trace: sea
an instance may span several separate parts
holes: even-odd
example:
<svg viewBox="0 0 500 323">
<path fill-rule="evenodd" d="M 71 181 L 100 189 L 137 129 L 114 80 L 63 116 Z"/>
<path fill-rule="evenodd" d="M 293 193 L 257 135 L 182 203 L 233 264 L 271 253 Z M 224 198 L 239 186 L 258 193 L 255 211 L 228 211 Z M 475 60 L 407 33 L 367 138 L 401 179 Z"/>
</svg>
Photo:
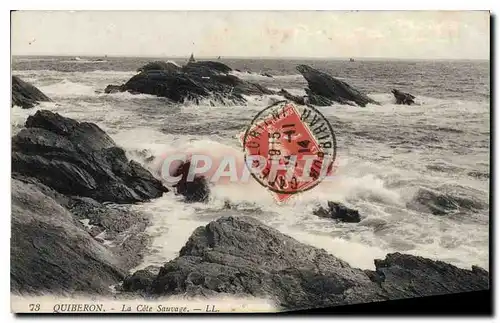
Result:
<svg viewBox="0 0 500 323">
<path fill-rule="evenodd" d="M 307 83 L 295 68 L 300 64 L 306 64 L 335 76 L 367 94 L 383 104 L 357 107 L 336 104 L 317 108 L 331 123 L 336 137 L 338 169 L 333 180 L 323 181 L 313 189 L 295 196 L 284 204 L 277 204 L 271 193 L 254 181 L 214 184 L 207 203 L 187 203 L 172 190 L 160 198 L 131 207 L 150 215 L 152 224 L 147 230 L 152 242 L 141 264 L 134 270 L 153 265 L 159 266 L 176 257 L 194 229 L 225 215 L 249 215 L 302 242 L 321 248 L 359 268 L 374 269 L 374 259 L 383 259 L 387 253 L 400 252 L 448 262 L 462 268 L 470 268 L 473 264 L 489 269 L 490 127 L 490 61 L 409 60 L 325 59 L 219 59 L 234 69 L 232 73 L 243 79 L 257 82 L 272 89 L 285 89 L 295 94 L 303 94 Z M 230 154 L 244 158 L 238 135 L 247 128 L 256 114 L 280 97 L 274 96 L 248 96 L 246 105 L 221 105 L 210 102 L 174 104 L 165 99 L 149 95 L 124 93 L 104 94 L 104 88 L 109 84 L 122 84 L 135 74 L 139 67 L 153 60 L 173 61 L 180 65 L 186 63 L 187 58 L 86 57 L 40 57 L 18 56 L 12 58 L 12 73 L 36 86 L 53 100 L 31 109 L 11 108 L 11 131 L 13 135 L 21 129 L 27 117 L 42 108 L 81 121 L 94 122 L 109 134 L 126 151 L 128 156 L 154 171 L 156 158 L 173 153 L 205 151 L 217 158 Z M 344 223 L 316 216 L 312 211 L 328 201 L 339 202 L 358 210 L 361 216 L 360 223 Z M 410 106 L 396 105 L 390 90 L 395 88 L 414 95 L 418 104 Z M 228 200 L 233 207 L 224 207 Z M 273 78 L 261 74 L 269 73 Z"/>
</svg>

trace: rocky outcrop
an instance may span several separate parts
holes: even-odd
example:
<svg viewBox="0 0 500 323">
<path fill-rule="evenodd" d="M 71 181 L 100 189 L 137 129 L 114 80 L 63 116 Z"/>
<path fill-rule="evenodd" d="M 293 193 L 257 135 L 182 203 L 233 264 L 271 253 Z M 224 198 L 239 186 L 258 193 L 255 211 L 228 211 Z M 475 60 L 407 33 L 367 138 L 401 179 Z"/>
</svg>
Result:
<svg viewBox="0 0 500 323">
<path fill-rule="evenodd" d="M 167 68 L 165 64 L 170 63 L 153 62 L 140 68 L 142 72 L 134 76 L 123 85 L 109 85 L 104 92 L 111 93 L 115 91 L 127 91 L 133 93 L 142 93 L 154 95 L 167 98 L 177 103 L 181 103 L 189 101 L 199 104 L 201 99 L 209 99 L 212 104 L 225 104 L 229 103 L 238 104 L 242 104 L 246 102 L 243 95 L 254 95 L 273 94 L 274 92 L 256 83 L 242 80 L 236 76 L 227 74 L 231 71 L 231 68 L 221 62 L 206 61 L 191 62 L 180 68 L 172 64 Z"/>
<path fill-rule="evenodd" d="M 43 294 L 49 292 L 53 294 L 84 293 L 97 293 L 105 295 L 111 293 L 110 286 L 119 283 L 126 275 L 125 267 L 120 263 L 120 259 L 113 252 L 97 241 L 87 232 L 82 224 L 77 221 L 69 211 L 60 204 L 57 198 L 58 194 L 49 188 L 39 184 L 27 183 L 13 179 L 12 184 L 11 247 L 11 289 L 12 293 Z"/>
<path fill-rule="evenodd" d="M 150 62 L 143 66 L 138 69 L 137 68 L 137 72 L 144 72 L 154 70 L 158 70 L 170 72 L 179 72 L 181 69 L 181 67 L 171 62 L 159 61 L 152 61 L 154 62 Z"/>
<path fill-rule="evenodd" d="M 385 260 L 375 260 L 376 270 L 372 271 L 354 268 L 344 261 L 320 249 L 302 243 L 267 226 L 253 218 L 242 216 L 236 217 L 230 216 L 221 218 L 195 230 L 184 247 L 180 251 L 179 256 L 163 266 L 157 276 L 146 289 L 152 295 L 171 295 L 202 296 L 209 297 L 223 294 L 272 298 L 281 309 L 298 309 L 351 304 L 448 293 L 488 289 L 489 285 L 488 273 L 482 269 L 475 267 L 471 270 L 460 269 L 449 264 L 420 257 L 396 253 L 387 255 Z"/>
<path fill-rule="evenodd" d="M 488 208 L 488 204 L 475 197 L 470 191 L 461 189 L 457 187 L 449 191 L 445 185 L 436 189 L 421 187 L 417 189 L 414 196 L 406 205 L 407 208 L 421 212 L 430 213 L 434 215 L 443 215 L 454 214 L 466 211 L 476 211 L 483 210 Z"/>
<path fill-rule="evenodd" d="M 361 220 L 358 210 L 351 209 L 340 203 L 328 201 L 327 208 L 321 206 L 312 212 L 316 215 L 323 218 L 329 218 L 341 221 L 341 222 L 356 223 L 360 222 Z"/>
<path fill-rule="evenodd" d="M 415 96 L 412 95 L 408 93 L 402 92 L 396 89 L 393 89 L 391 92 L 394 96 L 396 100 L 396 104 L 403 105 L 410 105 L 415 104 Z"/>
<path fill-rule="evenodd" d="M 307 65 L 299 65 L 296 69 L 301 73 L 308 83 L 309 90 L 314 94 L 338 103 L 345 104 L 356 104 L 363 107 L 370 103 L 373 104 L 380 104 L 362 93 L 345 82 L 335 78 L 323 72 L 321 72 Z"/>
<path fill-rule="evenodd" d="M 286 99 L 294 102 L 300 105 L 306 105 L 308 100 L 307 100 L 306 96 L 297 96 L 290 93 L 286 90 L 285 89 L 281 89 L 277 94 L 282 96 Z"/>
<path fill-rule="evenodd" d="M 87 293 L 105 295 L 112 292 L 111 287 L 125 278 L 127 271 L 139 264 L 150 238 L 144 231 L 150 222 L 147 216 L 131 209 L 130 205 L 119 205 L 119 203 L 142 202 L 162 195 L 167 189 L 145 169 L 134 161 L 128 161 L 123 150 L 115 145 L 112 139 L 95 124 L 76 121 L 45 110 L 40 110 L 26 121 L 26 127 L 12 138 L 12 211 L 11 254 L 11 290 L 15 293 L 42 294 L 46 293 L 61 294 Z"/>
<path fill-rule="evenodd" d="M 12 172 L 36 178 L 46 185 L 63 194 L 75 195 L 92 198 L 100 202 L 111 201 L 118 203 L 130 203 L 144 201 L 159 197 L 168 190 L 155 178 L 137 162 L 128 160 L 123 149 L 117 146 L 111 138 L 94 123 L 78 122 L 74 120 L 46 110 L 41 110 L 26 120 L 25 128 L 12 138 Z"/>
<path fill-rule="evenodd" d="M 116 93 L 125 91 L 125 89 L 124 85 L 107 85 L 104 91 L 107 94 Z"/>
<path fill-rule="evenodd" d="M 441 261 L 436 261 L 422 257 L 407 255 L 399 253 L 388 254 L 383 260 L 375 260 L 376 271 L 366 271 L 370 277 L 390 299 L 397 299 L 464 292 L 489 289 L 489 273 L 485 270 L 476 266 L 472 266 L 471 270 L 462 269 Z"/>
<path fill-rule="evenodd" d="M 286 99 L 294 102 L 300 105 L 306 105 L 308 104 L 316 106 L 330 106 L 335 102 L 323 96 L 315 94 L 308 89 L 306 89 L 306 96 L 297 96 L 293 95 L 284 89 L 281 89 L 277 94 L 282 96 Z M 345 104 L 354 105 L 349 102 Z"/>
<path fill-rule="evenodd" d="M 32 108 L 40 102 L 46 101 L 50 101 L 52 100 L 34 86 L 22 80 L 16 76 L 12 76 L 12 98 L 11 106 L 17 106 L 21 107 L 25 109 Z"/>
<path fill-rule="evenodd" d="M 125 278 L 121 287 L 121 290 L 127 292 L 141 292 L 145 293 L 149 292 L 149 289 L 159 273 L 160 267 L 152 266 L 137 271 L 130 275 Z"/>
<path fill-rule="evenodd" d="M 232 71 L 232 68 L 220 62 L 212 61 L 197 61 L 191 62 L 182 67 L 182 71 L 186 73 L 205 74 L 205 76 L 209 76 L 211 74 L 217 74 L 219 73 L 226 74 Z"/>
<path fill-rule="evenodd" d="M 187 161 L 179 165 L 172 176 L 175 177 L 181 176 L 181 178 L 174 186 L 177 194 L 184 195 L 184 202 L 205 202 L 209 199 L 210 190 L 207 179 L 203 176 L 196 174 L 192 181 L 187 179 L 191 162 Z"/>
</svg>

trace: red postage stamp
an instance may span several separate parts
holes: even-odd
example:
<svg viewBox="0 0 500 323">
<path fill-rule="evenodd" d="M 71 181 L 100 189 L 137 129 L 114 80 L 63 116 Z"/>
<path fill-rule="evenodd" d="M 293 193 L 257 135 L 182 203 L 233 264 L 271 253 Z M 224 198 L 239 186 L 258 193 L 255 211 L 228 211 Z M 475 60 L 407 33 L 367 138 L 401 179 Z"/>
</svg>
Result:
<svg viewBox="0 0 500 323">
<path fill-rule="evenodd" d="M 315 108 L 311 106 L 297 106 L 287 101 L 279 101 L 258 113 L 246 131 L 240 134 L 240 138 L 245 154 L 245 164 L 250 170 L 250 174 L 263 186 L 272 192 L 278 202 L 284 202 L 297 193 L 309 190 L 316 186 L 327 176 L 333 173 L 336 154 L 336 140 L 332 127 L 326 118 Z"/>
</svg>

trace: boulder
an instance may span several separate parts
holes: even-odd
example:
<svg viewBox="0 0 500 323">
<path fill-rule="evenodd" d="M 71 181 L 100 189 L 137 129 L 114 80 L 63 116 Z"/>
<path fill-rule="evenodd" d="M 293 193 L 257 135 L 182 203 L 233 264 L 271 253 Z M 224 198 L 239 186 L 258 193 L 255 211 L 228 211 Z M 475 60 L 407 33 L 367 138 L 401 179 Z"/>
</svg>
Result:
<svg viewBox="0 0 500 323">
<path fill-rule="evenodd" d="M 471 270 L 461 269 L 445 263 L 424 258 L 396 253 L 387 255 L 386 260 L 375 260 L 376 270 L 372 271 L 354 268 L 344 261 L 320 249 L 304 244 L 265 225 L 256 219 L 245 216 L 228 216 L 221 218 L 195 230 L 184 247 L 180 251 L 179 256 L 163 266 L 158 275 L 147 289 L 151 295 L 161 296 L 168 295 L 202 296 L 207 297 L 227 295 L 265 297 L 275 301 L 279 308 L 286 310 L 292 310 L 361 303 L 448 293 L 489 289 L 488 273 L 484 269 L 475 268 Z"/>
<path fill-rule="evenodd" d="M 159 272 L 160 268 L 155 266 L 149 266 L 149 267 L 137 271 L 132 274 L 127 276 L 124 280 L 122 286 L 122 290 L 126 292 L 138 292 L 136 291 L 148 292 L 151 285 L 154 280 L 157 276 Z"/>
<path fill-rule="evenodd" d="M 36 178 L 46 185 L 65 195 L 73 195 L 93 198 L 100 202 L 109 201 L 117 203 L 131 203 L 144 201 L 161 196 L 167 190 L 158 179 L 136 162 L 128 160 L 123 149 L 117 146 L 111 138 L 94 123 L 78 122 L 74 120 L 46 110 L 40 110 L 27 119 L 24 129 L 12 138 L 12 171 L 19 174 Z"/>
<path fill-rule="evenodd" d="M 18 106 L 25 109 L 32 108 L 40 102 L 45 101 L 50 101 L 52 100 L 34 86 L 22 80 L 16 76 L 12 76 L 12 87 L 11 106 Z"/>
<path fill-rule="evenodd" d="M 415 96 L 411 95 L 412 94 L 402 92 L 396 89 L 394 89 L 390 92 L 392 92 L 396 100 L 396 104 L 403 105 L 410 105 L 415 104 Z"/>
<path fill-rule="evenodd" d="M 442 186 L 435 189 L 423 187 L 419 187 L 416 191 L 414 196 L 406 205 L 407 208 L 421 212 L 426 212 L 435 215 L 442 215 L 455 214 L 460 212 L 475 211 L 486 209 L 488 208 L 488 204 L 474 196 L 473 192 L 455 187 L 452 189 L 446 186 Z"/>
<path fill-rule="evenodd" d="M 363 107 L 370 103 L 375 104 L 381 104 L 362 93 L 345 82 L 335 78 L 323 72 L 321 72 L 307 65 L 298 65 L 296 69 L 301 73 L 308 83 L 308 86 L 312 93 L 342 104 L 352 104 L 352 102 Z"/>
<path fill-rule="evenodd" d="M 192 181 L 188 181 L 187 178 L 191 162 L 187 161 L 179 165 L 172 176 L 175 177 L 182 176 L 180 180 L 174 185 L 177 194 L 183 195 L 185 199 L 185 202 L 206 202 L 209 197 L 210 191 L 207 179 L 204 176 L 196 175 Z"/>
<path fill-rule="evenodd" d="M 312 212 L 319 217 L 325 218 L 329 218 L 341 221 L 342 222 L 355 223 L 359 223 L 361 220 L 358 210 L 351 209 L 340 203 L 328 201 L 328 208 L 326 209 L 320 206 L 320 207 Z"/>
<path fill-rule="evenodd" d="M 106 87 L 104 91 L 107 94 L 109 94 L 121 92 L 125 91 L 125 89 L 124 84 L 120 85 L 110 85 L 106 86 Z"/>
<path fill-rule="evenodd" d="M 10 261 L 11 289 L 12 293 L 33 294 L 42 295 L 47 293 L 56 294 L 88 293 L 104 295 L 111 294 L 110 286 L 118 283 L 126 276 L 126 270 L 120 263 L 120 259 L 104 246 L 96 241 L 72 215 L 72 214 L 54 198 L 59 194 L 46 187 L 42 189 L 38 185 L 13 179 L 12 183 L 11 250 Z"/>
<path fill-rule="evenodd" d="M 286 99 L 294 102 L 300 105 L 305 105 L 307 102 L 307 100 L 305 96 L 297 96 L 293 95 L 284 89 L 281 89 L 277 94 L 282 96 Z"/>
</svg>

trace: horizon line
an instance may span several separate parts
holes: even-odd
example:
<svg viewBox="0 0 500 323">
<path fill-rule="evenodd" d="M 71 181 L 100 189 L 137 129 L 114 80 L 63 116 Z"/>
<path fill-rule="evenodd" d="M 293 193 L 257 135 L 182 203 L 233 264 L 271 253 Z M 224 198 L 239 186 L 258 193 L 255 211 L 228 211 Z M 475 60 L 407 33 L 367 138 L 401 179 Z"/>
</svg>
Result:
<svg viewBox="0 0 500 323">
<path fill-rule="evenodd" d="M 215 55 L 211 56 L 198 56 L 198 59 L 211 59 L 221 57 L 221 59 L 275 59 L 312 60 L 347 60 L 351 59 L 358 60 L 449 60 L 462 61 L 466 60 L 485 61 L 490 61 L 491 57 L 487 58 L 449 58 L 445 57 L 433 58 L 399 57 L 358 57 L 354 56 L 348 57 L 319 57 L 311 56 L 307 57 L 291 56 L 230 56 Z M 11 58 L 16 57 L 94 57 L 103 58 L 107 57 L 116 58 L 154 58 L 177 59 L 189 59 L 190 55 L 184 56 L 179 56 L 171 55 L 173 56 L 159 55 L 121 55 L 93 54 L 95 55 L 87 54 L 17 54 L 15 55 L 11 54 Z"/>
</svg>

